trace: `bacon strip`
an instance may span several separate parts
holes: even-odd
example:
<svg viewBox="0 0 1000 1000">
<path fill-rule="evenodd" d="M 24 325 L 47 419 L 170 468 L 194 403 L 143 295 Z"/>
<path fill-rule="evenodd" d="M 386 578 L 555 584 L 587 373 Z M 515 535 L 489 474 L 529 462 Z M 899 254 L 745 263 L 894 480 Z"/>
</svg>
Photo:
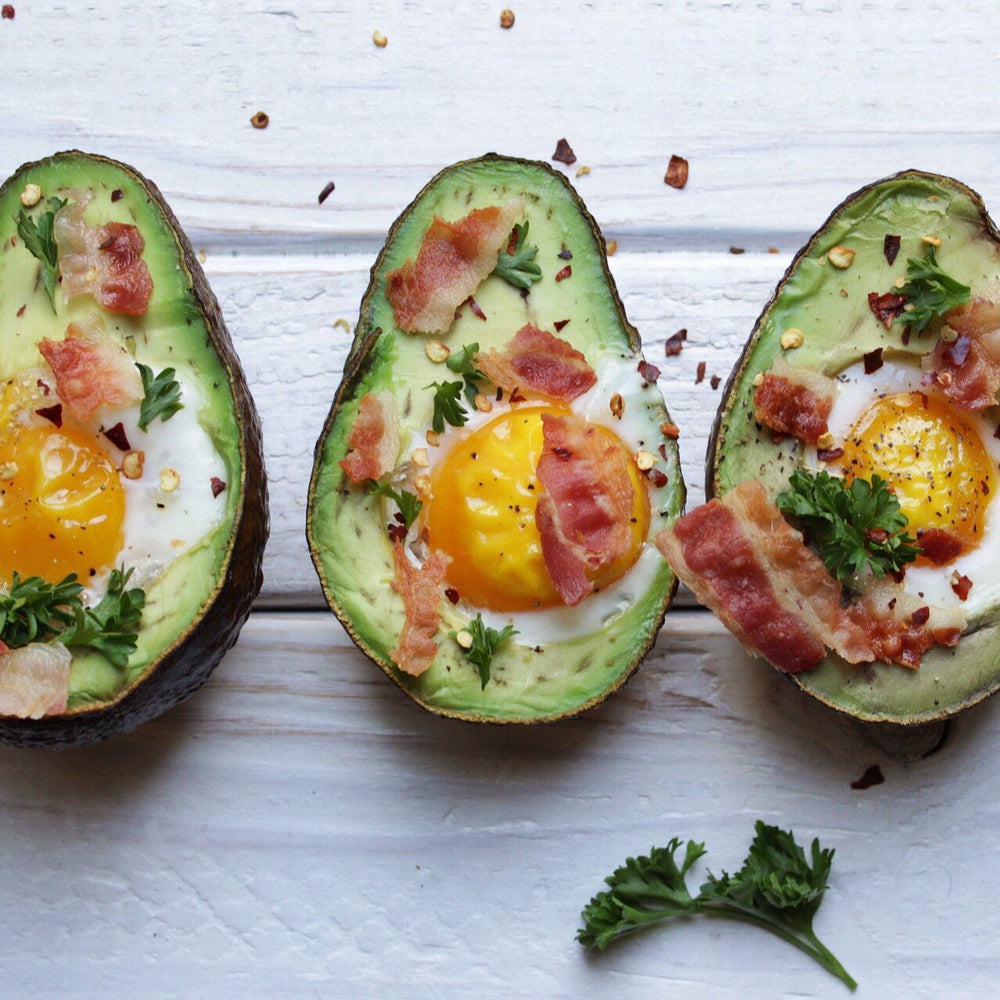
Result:
<svg viewBox="0 0 1000 1000">
<path fill-rule="evenodd" d="M 57 394 L 78 421 L 86 421 L 98 407 L 104 404 L 119 406 L 137 402 L 143 398 L 142 384 L 137 368 L 129 355 L 113 336 L 107 333 L 99 316 L 92 314 L 80 323 L 70 323 L 63 341 L 54 341 L 44 338 L 39 342 L 39 350 L 53 371 Z"/>
<path fill-rule="evenodd" d="M 721 498 L 698 507 L 656 537 L 656 544 L 678 576 L 752 652 L 763 656 L 779 669 L 793 674 L 815 668 L 831 648 L 850 663 L 885 661 L 916 668 L 924 651 L 934 644 L 955 645 L 966 623 L 961 613 L 926 608 L 890 580 L 872 581 L 859 602 L 842 607 L 842 585 L 828 573 L 820 557 L 805 545 L 802 535 L 785 521 L 759 481 L 749 479 Z M 916 610 L 928 612 L 924 622 Z"/>
<path fill-rule="evenodd" d="M 394 549 L 395 576 L 391 582 L 392 589 L 404 598 L 405 619 L 398 646 L 389 653 L 399 669 L 413 676 L 418 676 L 427 670 L 436 656 L 438 646 L 432 641 L 440 623 L 439 605 L 443 596 L 442 584 L 451 558 L 440 552 L 434 552 L 419 568 L 410 561 L 402 544 L 396 541 Z"/>
<path fill-rule="evenodd" d="M 779 355 L 758 386 L 754 394 L 755 416 L 760 423 L 782 434 L 790 434 L 810 445 L 816 445 L 820 437 L 828 431 L 827 422 L 837 390 L 835 381 L 819 373 L 788 364 Z"/>
<path fill-rule="evenodd" d="M 520 329 L 501 351 L 495 349 L 475 354 L 476 367 L 496 386 L 510 392 L 516 389 L 528 390 L 555 400 L 570 401 L 590 389 L 597 381 L 596 373 L 586 360 L 583 354 L 566 341 L 528 323 Z"/>
<path fill-rule="evenodd" d="M 537 475 L 545 491 L 537 500 L 535 519 L 540 536 L 543 558 L 553 584 L 565 604 L 574 606 L 594 589 L 591 577 L 602 568 L 627 554 L 631 546 L 631 523 L 635 502 L 635 491 L 627 468 L 632 457 L 622 445 L 576 416 L 543 414 L 543 450 L 537 465 Z"/>
<path fill-rule="evenodd" d="M 948 314 L 946 323 L 958 336 L 954 342 L 939 341 L 934 350 L 924 358 L 923 365 L 930 378 L 952 404 L 961 409 L 976 410 L 996 405 L 1000 385 L 1000 303 L 982 298 L 977 298 L 970 303 Z"/>
<path fill-rule="evenodd" d="M 67 704 L 71 656 L 66 647 L 58 643 L 33 643 L 20 648 L 3 652 L 0 656 L 0 715 L 37 719 L 49 714 L 56 714 L 65 710 Z"/>
<path fill-rule="evenodd" d="M 458 307 L 475 292 L 479 285 L 495 269 L 500 252 L 507 244 L 513 225 L 524 214 L 524 198 L 514 198 L 501 207 L 495 206 L 474 210 L 453 224 L 435 216 L 424 236 L 415 261 L 408 260 L 399 268 L 388 274 L 386 291 L 398 328 L 410 332 L 446 332 L 451 325 Z"/>
<path fill-rule="evenodd" d="M 348 453 L 339 464 L 352 483 L 359 483 L 369 479 L 379 479 L 394 467 L 399 451 L 399 422 L 394 398 L 390 392 L 370 392 L 361 397 L 357 413 L 348 438 Z"/>
</svg>

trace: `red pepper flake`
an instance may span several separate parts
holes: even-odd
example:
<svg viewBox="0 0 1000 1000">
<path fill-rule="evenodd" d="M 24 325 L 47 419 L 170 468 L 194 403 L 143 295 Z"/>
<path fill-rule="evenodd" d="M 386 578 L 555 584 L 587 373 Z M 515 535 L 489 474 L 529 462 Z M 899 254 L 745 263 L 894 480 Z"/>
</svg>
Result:
<svg viewBox="0 0 1000 1000">
<path fill-rule="evenodd" d="M 445 597 L 449 600 L 448 601 L 454 605 L 458 603 L 460 599 L 460 595 L 457 589 L 449 587 L 444 590 Z"/>
<path fill-rule="evenodd" d="M 669 480 L 667 474 L 655 467 L 648 470 L 644 473 L 655 488 L 662 488 L 667 485 Z"/>
<path fill-rule="evenodd" d="M 827 449 L 821 449 L 817 451 L 817 458 L 821 461 L 829 463 L 836 461 L 843 457 L 845 452 L 843 447 L 836 447 Z"/>
<path fill-rule="evenodd" d="M 328 197 L 335 189 L 335 185 L 333 181 L 329 181 L 318 195 L 318 203 L 323 204 Z"/>
<path fill-rule="evenodd" d="M 571 276 L 572 272 L 572 268 L 571 265 L 567 265 L 555 274 L 555 281 L 560 282 Z"/>
<path fill-rule="evenodd" d="M 219 478 L 213 476 L 210 481 L 213 498 L 217 497 L 226 489 L 226 483 Z"/>
<path fill-rule="evenodd" d="M 680 434 L 680 430 L 677 424 L 670 422 L 661 424 L 660 430 L 664 437 L 674 440 L 679 439 Z"/>
<path fill-rule="evenodd" d="M 19 318 L 23 317 L 24 313 L 26 309 L 26 302 L 17 310 L 16 315 Z"/>
<path fill-rule="evenodd" d="M 11 4 L 3 4 L 0 10 L 0 16 L 5 20 L 14 20 L 16 12 L 14 6 Z"/>
<path fill-rule="evenodd" d="M 928 606 L 924 606 L 917 609 L 911 614 L 911 622 L 916 626 L 922 626 L 926 624 L 929 619 L 930 614 L 930 610 Z"/>
<path fill-rule="evenodd" d="M 131 450 L 131 446 L 129 442 L 122 422 L 119 422 L 111 428 L 101 430 L 104 436 L 121 451 L 126 452 Z"/>
<path fill-rule="evenodd" d="M 483 321 L 487 321 L 487 316 L 472 296 L 471 295 L 467 301 L 470 307 L 471 312 L 478 318 Z"/>
<path fill-rule="evenodd" d="M 37 379 L 36 384 L 43 392 L 45 396 L 49 395 L 51 390 L 48 384 L 41 379 Z"/>
<path fill-rule="evenodd" d="M 883 249 L 884 255 L 888 263 L 892 265 L 897 257 L 900 247 L 901 239 L 899 235 L 895 235 L 885 234 Z"/>
<path fill-rule="evenodd" d="M 649 383 L 655 383 L 661 374 L 660 369 L 650 363 L 644 359 L 640 361 L 637 369 L 643 380 Z"/>
<path fill-rule="evenodd" d="M 697 366 L 695 384 L 700 384 L 704 379 L 706 372 L 707 365 L 705 361 L 700 361 Z"/>
<path fill-rule="evenodd" d="M 566 138 L 560 138 L 557 143 L 556 149 L 552 157 L 553 161 L 564 163 L 568 166 L 576 162 L 576 157 Z"/>
<path fill-rule="evenodd" d="M 721 377 L 717 375 L 713 375 L 710 379 L 711 389 L 716 390 L 721 382 Z"/>
<path fill-rule="evenodd" d="M 686 328 L 681 328 L 667 339 L 665 343 L 665 353 L 668 357 L 678 355 L 683 349 L 684 343 L 687 338 L 687 332 Z"/>
<path fill-rule="evenodd" d="M 904 296 L 888 292 L 880 295 L 872 291 L 868 296 L 869 307 L 886 329 L 890 329 L 893 323 L 902 313 L 906 300 Z"/>
<path fill-rule="evenodd" d="M 512 404 L 517 403 L 526 402 L 526 397 L 519 392 L 519 387 L 515 387 L 511 392 L 508 401 Z"/>
<path fill-rule="evenodd" d="M 973 581 L 966 575 L 962 575 L 951 584 L 952 589 L 961 601 L 966 601 L 973 585 Z"/>
<path fill-rule="evenodd" d="M 565 319 L 554 322 L 553 326 L 556 332 L 561 332 L 570 321 L 569 319 Z"/>
<path fill-rule="evenodd" d="M 865 790 L 873 786 L 884 782 L 884 776 L 878 764 L 873 764 L 866 769 L 861 777 L 851 783 L 851 788 L 857 790 Z"/>
<path fill-rule="evenodd" d="M 121 200 L 124 196 L 124 192 L 120 189 L 114 189 L 110 195 L 110 199 L 112 203 L 117 202 Z"/>
<path fill-rule="evenodd" d="M 676 189 L 683 189 L 688 181 L 689 167 L 688 161 L 684 158 L 676 155 L 671 155 L 666 173 L 664 177 L 664 183 Z"/>
<path fill-rule="evenodd" d="M 36 414 L 44 419 L 48 420 L 57 427 L 62 427 L 62 406 L 60 402 L 51 406 L 42 408 L 35 410 Z"/>
<path fill-rule="evenodd" d="M 883 348 L 879 347 L 863 355 L 864 367 L 865 374 L 872 374 L 878 370 L 883 366 Z"/>
</svg>

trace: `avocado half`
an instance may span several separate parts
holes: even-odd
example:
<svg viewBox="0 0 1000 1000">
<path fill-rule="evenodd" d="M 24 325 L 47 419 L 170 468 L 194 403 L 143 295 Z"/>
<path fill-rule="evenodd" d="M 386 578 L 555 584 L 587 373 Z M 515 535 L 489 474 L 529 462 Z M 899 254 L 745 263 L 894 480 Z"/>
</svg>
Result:
<svg viewBox="0 0 1000 1000">
<path fill-rule="evenodd" d="M 947 273 L 976 291 L 1000 274 L 1000 237 L 977 192 L 951 178 L 909 169 L 862 188 L 841 203 L 795 257 L 755 325 L 726 386 L 707 449 L 706 495 L 721 496 L 746 479 L 761 479 L 771 497 L 788 488 L 789 475 L 802 463 L 802 445 L 790 438 L 778 442 L 754 418 L 754 380 L 781 354 L 780 335 L 791 327 L 803 332 L 803 344 L 785 355 L 790 363 L 833 377 L 878 348 L 915 359 L 933 350 L 935 338 L 915 336 L 903 344 L 899 327 L 888 331 L 869 307 L 868 294 L 894 291 L 894 283 L 906 275 L 907 259 L 924 257 L 926 236 L 939 238 L 938 260 Z M 993 607 L 969 616 L 968 627 L 955 648 L 932 647 L 915 671 L 887 664 L 852 665 L 831 654 L 815 670 L 789 676 L 800 688 L 829 706 L 864 721 L 916 724 L 948 717 L 982 700 L 1000 687 L 1000 608 Z M 855 252 L 846 270 L 832 266 L 827 254 L 837 245 Z M 885 250 L 886 235 L 900 237 L 898 254 L 891 264 Z"/>
<path fill-rule="evenodd" d="M 628 679 L 655 640 L 678 582 L 652 544 L 653 533 L 679 516 L 685 497 L 675 440 L 663 440 L 660 426 L 670 418 L 656 384 L 645 386 L 642 407 L 656 435 L 649 448 L 664 442 L 658 460 L 668 482 L 652 496 L 652 522 L 641 559 L 650 567 L 650 585 L 630 595 L 629 604 L 595 627 L 581 626 L 581 635 L 530 647 L 515 636 L 497 649 L 486 685 L 449 633 L 466 627 L 471 613 L 442 600 L 437 654 L 430 668 L 418 678 L 401 672 L 390 657 L 405 618 L 402 599 L 392 590 L 393 548 L 386 532 L 387 510 L 382 499 L 348 482 L 341 468 L 360 397 L 372 390 L 391 391 L 403 416 L 401 456 L 421 444 L 431 421 L 432 395 L 427 386 L 449 374 L 427 359 L 426 336 L 399 330 L 386 291 L 388 274 L 414 257 L 435 215 L 454 222 L 476 208 L 501 204 L 514 196 L 525 198 L 529 243 L 537 245 L 542 278 L 525 294 L 492 274 L 474 292 L 484 320 L 465 308 L 441 340 L 455 350 L 473 340 L 483 350 L 504 345 L 528 319 L 552 331 L 554 321 L 569 320 L 557 328 L 592 364 L 604 355 L 627 359 L 632 373 L 641 357 L 639 333 L 628 321 L 608 265 L 605 244 L 597 225 L 568 181 L 546 164 L 491 154 L 453 165 L 433 178 L 393 225 L 374 265 L 342 379 L 317 445 L 307 509 L 307 539 L 326 599 L 355 643 L 408 695 L 432 713 L 477 722 L 530 723 L 570 716 L 599 703 Z M 556 278 L 570 263 L 572 280 Z"/>
<path fill-rule="evenodd" d="M 204 398 L 196 416 L 223 460 L 227 475 L 219 499 L 225 510 L 209 535 L 170 564 L 162 575 L 147 587 L 136 649 L 122 670 L 94 651 L 74 652 L 66 711 L 36 719 L 0 717 L 0 740 L 15 745 L 59 748 L 89 744 L 130 730 L 170 708 L 200 687 L 236 639 L 262 583 L 262 556 L 268 532 L 267 492 L 258 416 L 221 312 L 190 244 L 157 187 L 132 167 L 105 157 L 69 150 L 20 167 L 0 188 L 0 381 L 39 361 L 37 343 L 44 337 L 61 341 L 69 323 L 97 311 L 108 331 L 156 373 L 169 366 L 193 380 Z M 30 184 L 39 186 L 44 200 L 34 212 L 42 210 L 50 197 L 91 199 L 85 215 L 91 226 L 114 221 L 137 226 L 146 244 L 142 253 L 154 285 L 147 309 L 140 316 L 103 312 L 91 295 L 83 294 L 65 302 L 57 287 L 53 303 L 39 280 L 40 264 L 18 241 L 16 219 L 23 207 L 22 194 Z M 170 422 L 156 424 L 169 434 Z"/>
</svg>

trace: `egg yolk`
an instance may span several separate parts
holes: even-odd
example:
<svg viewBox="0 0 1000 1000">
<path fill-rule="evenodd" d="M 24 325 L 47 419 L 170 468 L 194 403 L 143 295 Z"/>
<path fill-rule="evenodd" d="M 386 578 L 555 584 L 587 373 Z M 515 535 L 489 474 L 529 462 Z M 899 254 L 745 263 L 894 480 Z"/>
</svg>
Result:
<svg viewBox="0 0 1000 1000">
<path fill-rule="evenodd" d="M 983 536 L 985 515 L 993 490 L 993 464 L 977 430 L 941 398 L 917 391 L 888 395 L 869 406 L 857 421 L 843 447 L 846 478 L 859 477 L 870 480 L 875 473 L 888 482 L 908 520 L 910 535 L 931 528 L 946 529 L 959 535 L 969 548 L 977 545 Z"/>
<path fill-rule="evenodd" d="M 70 427 L 25 426 L 9 422 L 0 435 L 0 583 L 9 583 L 15 570 L 22 579 L 35 574 L 55 583 L 74 572 L 84 583 L 91 575 L 112 568 L 123 544 L 124 494 L 117 470 L 97 446 L 90 434 Z"/>
<path fill-rule="evenodd" d="M 516 611 L 555 606 L 562 603 L 546 571 L 539 533 L 535 524 L 535 506 L 542 487 L 535 472 L 543 447 L 542 413 L 563 414 L 569 411 L 553 406 L 524 406 L 500 415 L 465 438 L 434 466 L 431 481 L 431 497 L 424 506 L 429 545 L 452 556 L 446 580 L 470 604 L 498 611 Z M 647 489 L 630 455 L 628 465 L 635 496 L 632 524 L 632 544 L 627 554 L 601 569 L 592 579 L 596 587 L 606 586 L 622 575 L 637 559 L 649 527 L 650 515 Z M 598 430 L 624 450 L 627 446 L 609 429 L 602 427 Z"/>
</svg>

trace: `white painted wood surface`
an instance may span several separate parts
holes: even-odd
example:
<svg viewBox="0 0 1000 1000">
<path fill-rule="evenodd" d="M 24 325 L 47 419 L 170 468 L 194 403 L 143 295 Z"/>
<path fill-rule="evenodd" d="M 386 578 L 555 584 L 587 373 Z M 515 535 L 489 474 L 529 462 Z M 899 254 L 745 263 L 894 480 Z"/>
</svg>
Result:
<svg viewBox="0 0 1000 1000">
<path fill-rule="evenodd" d="M 53 4 L 22 1 L 0 26 L 5 82 L 0 94 L 0 171 L 71 146 L 127 160 L 159 184 L 204 258 L 262 410 L 271 483 L 273 529 L 260 608 L 207 687 L 189 702 L 134 734 L 88 750 L 55 754 L 1 749 L 0 990 L 4 996 L 463 997 L 828 997 L 847 991 L 793 949 L 751 928 L 696 922 L 645 935 L 591 959 L 572 941 L 582 905 L 623 858 L 677 835 L 706 841 L 711 869 L 738 867 L 758 816 L 836 848 L 833 882 L 816 927 L 871 997 L 993 996 L 1000 973 L 995 756 L 1000 745 L 1000 704 L 986 703 L 948 727 L 899 738 L 858 727 L 806 701 L 769 669 L 749 661 L 706 613 L 675 609 L 646 664 L 623 692 L 584 718 L 537 730 L 482 729 L 435 720 L 410 704 L 351 645 L 322 604 L 304 542 L 304 501 L 313 445 L 338 379 L 348 339 L 335 320 L 354 322 L 372 260 L 391 221 L 438 168 L 489 150 L 546 160 L 564 135 L 591 172 L 574 182 L 618 251 L 611 263 L 630 317 L 642 332 L 678 424 L 691 500 L 700 500 L 704 445 L 724 376 L 791 255 L 840 200 L 860 185 L 907 166 L 953 173 L 998 205 L 998 11 L 994 3 L 573 2 L 516 3 L 514 29 L 499 28 L 500 3 L 251 2 Z M 689 187 L 675 192 L 661 180 L 672 152 L 690 159 Z M 690 331 L 685 352 L 664 360 L 661 343 L 680 326 Z M 886 781 L 864 791 L 850 787 L 874 763 Z M 257 109 L 271 115 L 266 131 L 249 126 Z M 330 179 L 337 189 L 322 206 L 316 197 Z"/>
</svg>

